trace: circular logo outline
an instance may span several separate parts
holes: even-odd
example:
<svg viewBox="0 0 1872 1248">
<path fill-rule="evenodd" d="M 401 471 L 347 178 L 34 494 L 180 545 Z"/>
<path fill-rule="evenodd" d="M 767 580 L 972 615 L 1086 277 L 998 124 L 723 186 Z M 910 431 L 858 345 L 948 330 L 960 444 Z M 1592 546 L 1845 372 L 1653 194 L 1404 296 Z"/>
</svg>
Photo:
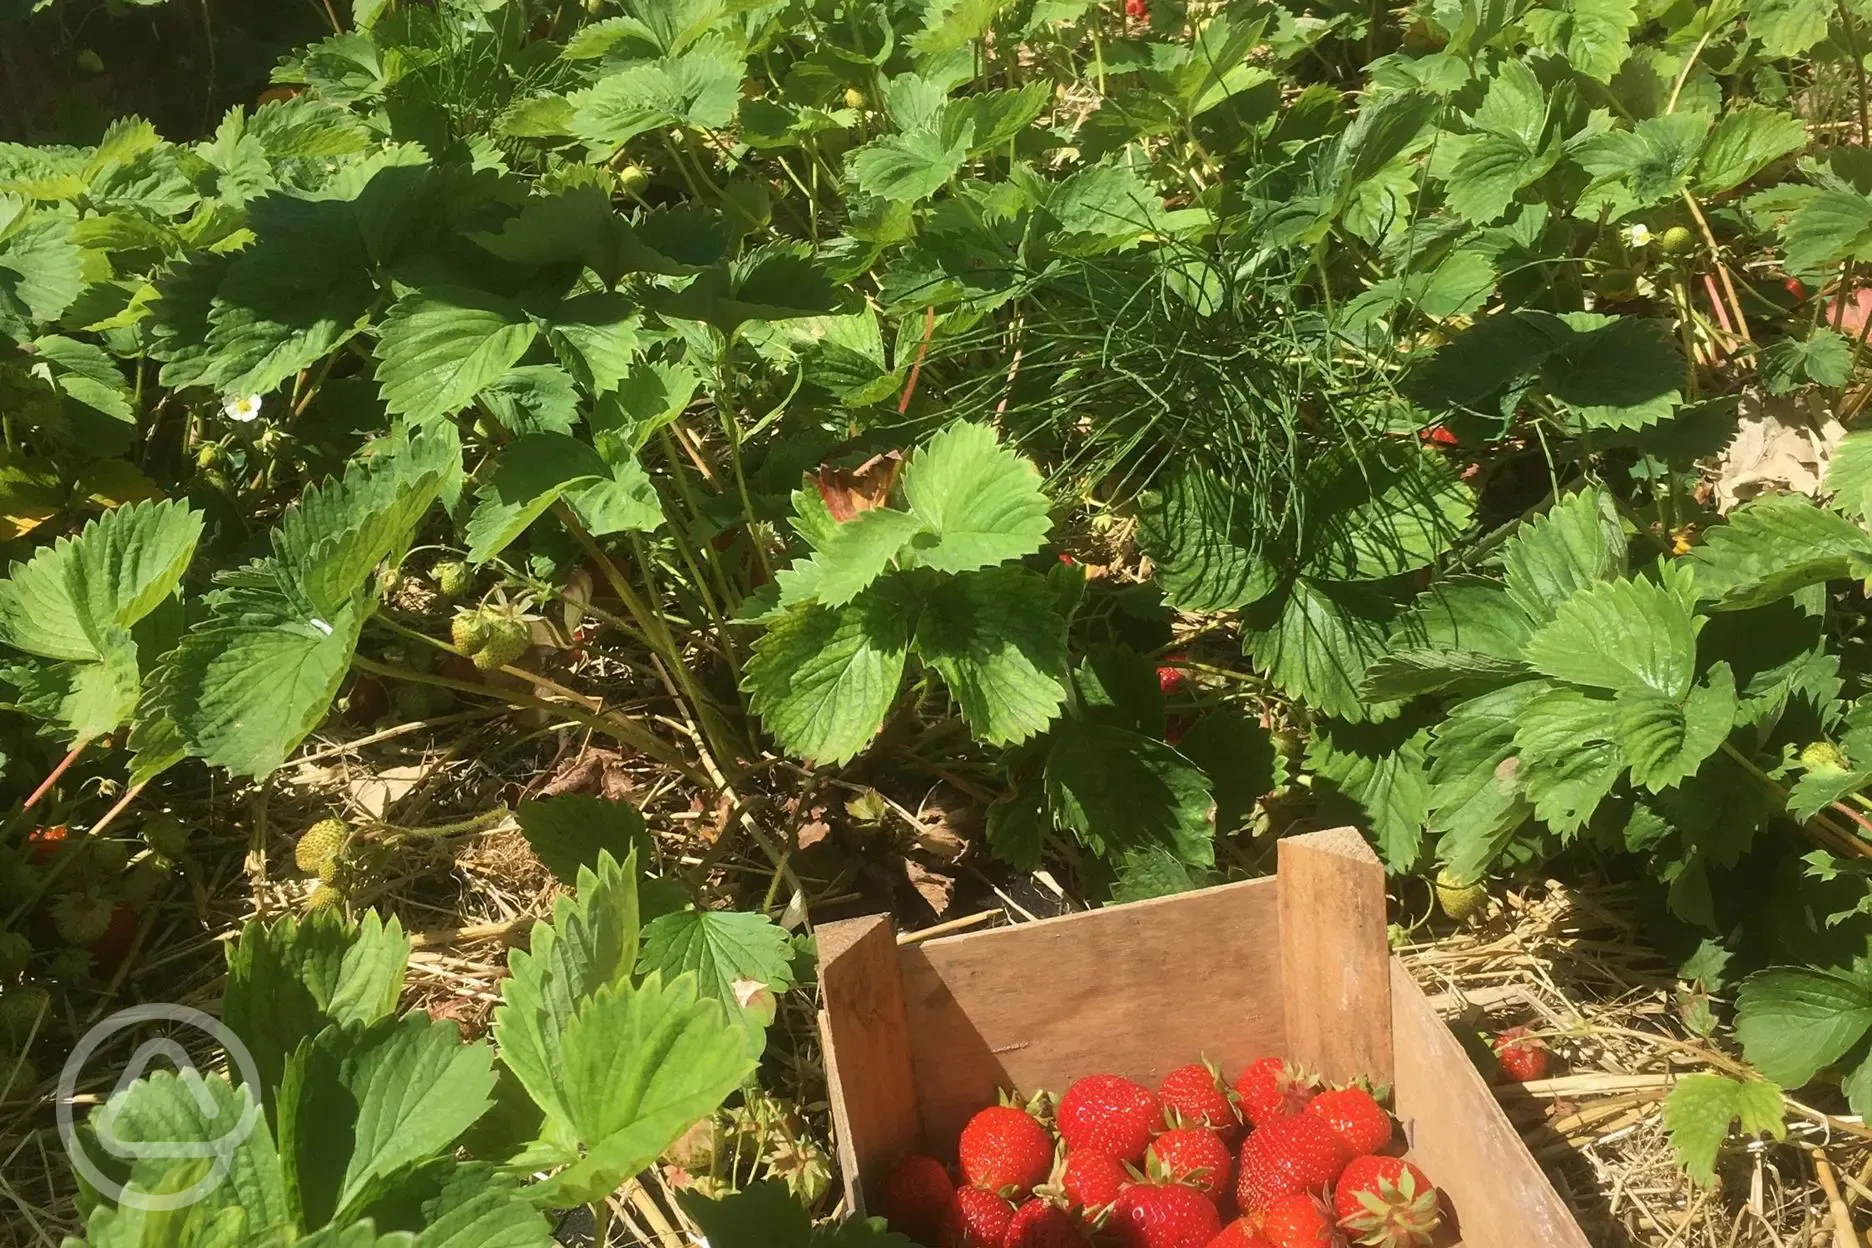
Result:
<svg viewBox="0 0 1872 1248">
<path fill-rule="evenodd" d="M 93 1188 L 119 1205 L 149 1212 L 168 1212 L 196 1204 L 227 1179 L 233 1154 L 259 1124 L 260 1105 L 252 1090 L 261 1086 L 254 1058 L 237 1036 L 220 1020 L 199 1009 L 172 1003 L 151 1003 L 125 1008 L 106 1017 L 83 1034 L 61 1070 L 56 1090 L 55 1115 L 60 1140 L 75 1169 Z M 77 1081 L 86 1061 L 111 1037 L 135 1025 L 158 1020 L 191 1027 L 214 1037 L 242 1077 L 245 1105 L 238 1120 L 228 1131 L 209 1141 L 126 1141 L 116 1136 L 106 1115 L 98 1112 L 98 1142 L 110 1155 L 127 1159 L 208 1157 L 210 1172 L 176 1193 L 154 1193 L 121 1186 L 94 1162 L 76 1136 L 74 1103 Z M 179 1075 L 204 1079 L 199 1069 L 175 1041 L 151 1040 L 138 1047 L 124 1075 L 141 1072 L 151 1051 L 162 1051 L 174 1060 Z M 100 1110 L 107 1109 L 123 1090 L 127 1080 L 122 1078 Z"/>
</svg>

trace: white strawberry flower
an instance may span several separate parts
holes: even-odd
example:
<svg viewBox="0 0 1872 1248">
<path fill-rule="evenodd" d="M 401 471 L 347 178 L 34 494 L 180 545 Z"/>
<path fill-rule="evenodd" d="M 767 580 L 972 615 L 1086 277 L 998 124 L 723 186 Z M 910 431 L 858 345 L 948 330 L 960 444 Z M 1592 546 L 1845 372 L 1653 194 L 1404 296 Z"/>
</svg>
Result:
<svg viewBox="0 0 1872 1248">
<path fill-rule="evenodd" d="M 258 395 L 246 395 L 244 396 L 228 396 L 224 399 L 223 414 L 237 423 L 249 423 L 259 416 L 262 408 L 262 398 Z"/>
<path fill-rule="evenodd" d="M 1652 233 L 1644 223 L 1638 223 L 1629 227 L 1627 231 L 1627 239 L 1628 245 L 1634 248 L 1646 247 L 1652 240 Z"/>
</svg>

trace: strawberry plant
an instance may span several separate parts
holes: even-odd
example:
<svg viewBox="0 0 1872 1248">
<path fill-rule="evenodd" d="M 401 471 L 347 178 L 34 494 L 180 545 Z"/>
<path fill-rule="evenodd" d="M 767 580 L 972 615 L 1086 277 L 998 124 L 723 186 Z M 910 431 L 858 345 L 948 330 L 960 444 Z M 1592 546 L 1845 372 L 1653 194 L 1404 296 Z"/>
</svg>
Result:
<svg viewBox="0 0 1872 1248">
<path fill-rule="evenodd" d="M 231 1117 L 263 1110 L 264 1121 L 235 1146 L 227 1181 L 184 1209 L 156 1214 L 99 1190 L 87 1211 L 85 1243 L 142 1244 L 158 1231 L 176 1242 L 300 1242 L 304 1236 L 409 1232 L 413 1243 L 464 1235 L 546 1245 L 552 1236 L 540 1209 L 598 1198 L 647 1164 L 694 1119 L 718 1106 L 753 1069 L 750 1029 L 692 970 L 672 975 L 642 956 L 634 857 L 620 865 L 605 853 L 533 933 L 530 951 L 515 953 L 493 1032 L 499 1058 L 485 1041 L 463 1042 L 455 1023 L 395 1011 L 411 943 L 395 920 L 353 923 L 329 911 L 247 927 L 229 950 L 224 1018 L 248 1050 L 257 1086 L 221 1075 L 150 1073 L 120 1089 L 87 1123 L 87 1155 L 103 1157 L 98 1136 L 205 1143 L 224 1137 Z M 179 1190 L 201 1178 L 209 1158 L 171 1153 L 140 1157 L 110 1174 L 122 1192 L 149 1196 Z M 506 1081 L 514 1082 L 529 1110 L 477 1135 L 472 1158 L 458 1154 L 465 1133 L 487 1114 Z"/>
<path fill-rule="evenodd" d="M 1872 1106 L 1863 1053 L 1872 725 L 1860 636 L 1871 557 L 1863 434 L 1810 429 L 1825 455 L 1780 478 L 1720 458 L 1761 431 L 1769 399 L 1854 422 L 1863 405 L 1872 178 L 1863 162 L 1865 14 L 1852 4 L 1413 3 L 1397 9 L 1250 3 L 828 3 L 823 0 L 356 0 L 238 24 L 240 57 L 203 22 L 208 81 L 172 84 L 187 108 L 105 121 L 29 99 L 0 120 L 0 632 L 5 784 L 19 807 L 0 830 L 0 979 L 12 990 L 113 975 L 151 936 L 150 908 L 203 849 L 151 812 L 232 777 L 262 812 L 321 725 L 409 726 L 505 707 L 602 735 L 721 818 L 694 884 L 747 834 L 776 882 L 763 907 L 809 924 L 812 895 L 763 812 L 794 809 L 792 785 L 859 783 L 898 804 L 940 780 L 976 801 L 995 870 L 1054 870 L 1091 898 L 1142 899 L 1257 869 L 1293 818 L 1355 820 L 1397 873 L 1425 873 L 1450 918 L 1487 922 L 1490 877 L 1594 856 L 1738 956 L 1737 1033 L 1747 1057 L 1783 1087 L 1837 1068 L 1855 1108 Z M 298 1140 L 279 1119 L 283 1071 L 371 1068 L 370 1045 L 474 1066 L 387 1011 L 266 1037 L 265 1087 L 214 1092 L 264 1105 L 279 1176 L 214 1233 L 340 1236 L 377 1207 L 455 1209 L 420 1172 L 489 1164 L 566 1203 L 598 1199 L 656 1135 L 577 1080 L 598 1032 L 791 984 L 789 940 L 767 917 L 674 900 L 625 923 L 569 908 L 517 956 L 492 1039 L 541 1126 L 506 1155 L 449 1160 L 470 1125 L 439 1116 L 397 1156 L 300 1182 Z M 641 818 L 559 798 L 518 804 L 524 838 L 563 884 L 650 843 Z M 319 820 L 291 823 L 299 900 L 340 907 L 405 828 Z M 1673 1101 L 1672 1128 L 1704 1175 L 1714 1129 L 1767 1122 L 1761 1090 L 1732 1072 Z M 270 966 L 388 940 L 333 914 L 246 933 L 238 947 Z M 760 1188 L 687 1207 L 720 1248 L 758 1214 L 784 1243 L 872 1233 L 811 1229 Z M 1301 1112 L 1316 1085 L 1277 1063 L 1242 1076 L 1237 1102 L 1258 1131 Z M 1156 1103 L 1129 1098 L 1063 1124 L 1141 1163 L 1153 1129 L 1115 1119 Z M 1191 1125 L 1230 1126 L 1237 1111 L 1201 1067 L 1165 1098 Z M 56 42 L 67 5 L 0 6 L 9 33 Z M 1408 1224 L 1417 1201 L 1388 1175 L 1370 1215 Z M 59 56 L 120 90 L 133 75 L 76 46 Z M 1115 1179 L 1082 1163 L 1062 1180 L 1116 1201 Z M 182 6 L 138 6 L 117 22 L 183 21 Z"/>
</svg>

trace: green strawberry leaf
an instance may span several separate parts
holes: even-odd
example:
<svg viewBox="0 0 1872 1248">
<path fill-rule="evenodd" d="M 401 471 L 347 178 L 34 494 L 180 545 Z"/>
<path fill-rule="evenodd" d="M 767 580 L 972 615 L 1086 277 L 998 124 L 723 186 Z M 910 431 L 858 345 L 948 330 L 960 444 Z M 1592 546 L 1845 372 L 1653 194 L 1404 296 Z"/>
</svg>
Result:
<svg viewBox="0 0 1872 1248">
<path fill-rule="evenodd" d="M 1704 683 L 1692 688 L 1680 704 L 1649 688 L 1628 688 L 1618 691 L 1615 715 L 1618 742 L 1629 762 L 1633 783 L 1655 791 L 1673 786 L 1696 772 L 1703 762 L 1722 745 L 1733 725 L 1737 709 L 1733 674 L 1726 664 L 1714 665 Z"/>
<path fill-rule="evenodd" d="M 170 718 L 180 743 L 192 754 L 239 775 L 265 776 L 278 768 L 324 716 L 350 666 L 366 612 L 359 603 L 347 604 L 328 619 L 309 615 L 276 584 L 238 584 L 221 592 L 209 617 L 189 630 L 158 670 L 156 710 Z"/>
<path fill-rule="evenodd" d="M 975 739 L 996 745 L 1013 744 L 1044 730 L 1053 720 L 1066 696 L 1067 664 L 1066 621 L 1056 608 L 1054 593 L 1045 578 L 1013 565 L 965 573 L 946 580 L 927 597 L 911 643 L 919 659 L 939 673 L 958 703 Z"/>
<path fill-rule="evenodd" d="M 1627 765 L 1619 746 L 1618 704 L 1602 694 L 1539 682 L 1543 691 L 1525 706 L 1513 731 L 1517 762 L 1516 779 L 1537 817 L 1565 838 L 1581 829 L 1613 788 Z"/>
<path fill-rule="evenodd" d="M 1552 620 L 1535 633 L 1524 648 L 1524 659 L 1537 670 L 1556 679 L 1609 691 L 1650 690 L 1674 702 L 1688 693 L 1694 674 L 1697 626 L 1679 596 L 1648 581 L 1619 580 L 1588 586 L 1560 605 Z"/>
<path fill-rule="evenodd" d="M 73 222 L 63 217 L 23 209 L 16 215 L 8 210 L 19 205 L 0 197 L 0 331 L 20 342 L 31 341 L 39 326 L 56 321 L 80 294 L 84 283 L 82 251 L 73 241 Z"/>
<path fill-rule="evenodd" d="M 423 1206 L 424 1223 L 411 1248 L 554 1248 L 553 1223 L 534 1206 L 518 1179 L 485 1163 L 473 1162 L 458 1166 L 438 1195 Z"/>
<path fill-rule="evenodd" d="M 850 175 L 862 192 L 893 202 L 913 203 L 926 199 L 945 186 L 966 161 L 972 142 L 972 124 L 962 124 L 952 132 L 934 126 L 884 136 L 854 151 L 849 160 Z"/>
<path fill-rule="evenodd" d="M 740 1012 L 737 981 L 754 981 L 779 994 L 793 986 L 791 941 L 786 930 L 760 913 L 688 908 L 656 917 L 645 926 L 639 962 L 639 971 L 660 974 L 667 982 L 692 972 L 702 995 L 714 997 L 735 1014 Z"/>
<path fill-rule="evenodd" d="M 284 586 L 298 598 L 309 618 L 340 615 L 357 597 L 380 562 L 400 563 L 419 525 L 453 474 L 459 472 L 459 440 L 452 427 L 441 425 L 411 433 L 405 427 L 376 445 L 377 454 L 348 464 L 343 479 L 310 486 L 270 535 Z"/>
<path fill-rule="evenodd" d="M 386 1194 L 409 1167 L 447 1153 L 455 1141 L 492 1103 L 489 1096 L 494 1084 L 491 1049 L 483 1042 L 463 1044 L 457 1023 L 416 1013 L 363 1026 L 330 1026 L 299 1047 L 288 1061 L 278 1096 L 278 1124 L 286 1193 L 302 1226 L 345 1225 Z"/>
<path fill-rule="evenodd" d="M 515 302 L 476 290 L 437 287 L 408 295 L 391 308 L 378 328 L 376 380 L 381 384 L 386 410 L 418 423 L 450 416 L 468 406 L 481 391 L 500 380 L 523 357 L 539 331 Z"/>
<path fill-rule="evenodd" d="M 1278 571 L 1246 537 L 1256 529 L 1249 516 L 1236 514 L 1237 495 L 1223 487 L 1207 470 L 1192 462 L 1168 472 L 1153 490 L 1143 495 L 1139 503 L 1139 544 L 1155 565 L 1155 577 L 1170 604 L 1184 610 L 1201 612 L 1231 610 L 1264 597 L 1278 585 Z"/>
<path fill-rule="evenodd" d="M 1737 1079 L 1714 1073 L 1696 1073 L 1680 1077 L 1667 1096 L 1663 1112 L 1664 1125 L 1677 1158 L 1694 1181 L 1708 1188 L 1716 1183 L 1715 1163 L 1722 1143 L 1727 1139 L 1732 1125 L 1738 1122 L 1743 1135 L 1756 1136 L 1765 1133 L 1778 1140 L 1786 1138 L 1780 1087 L 1757 1078 Z"/>
<path fill-rule="evenodd" d="M 1431 732 L 1420 720 L 1406 717 L 1381 724 L 1358 724 L 1329 720 L 1318 724 L 1308 744 L 1305 763 L 1328 810 L 1350 808 L 1353 818 L 1375 841 L 1390 870 L 1402 872 L 1412 869 L 1421 854 L 1423 829 L 1429 818 L 1430 787 L 1426 752 Z"/>
<path fill-rule="evenodd" d="M 682 54 L 630 64 L 603 77 L 592 86 L 569 97 L 573 107 L 572 130 L 583 141 L 609 152 L 642 133 L 676 127 L 716 131 L 733 123 L 747 66 L 725 41 L 711 38 L 699 43 Z"/>
<path fill-rule="evenodd" d="M 193 555 L 203 529 L 203 518 L 178 501 L 161 501 L 119 507 L 88 523 L 77 536 L 40 547 L 26 564 L 13 564 L 10 577 L 0 582 L 0 641 L 26 653 L 54 659 L 99 660 L 105 657 L 115 638 L 172 596 Z"/>
<path fill-rule="evenodd" d="M 1225 707 L 1210 711 L 1189 727 L 1174 748 L 1206 773 L 1216 800 L 1214 825 L 1224 835 L 1244 826 L 1261 798 L 1278 787 L 1282 770 L 1269 729 L 1235 708 Z"/>
<path fill-rule="evenodd" d="M 592 446 L 570 435 L 546 432 L 526 435 L 508 445 L 480 493 L 465 528 L 470 562 L 483 563 L 499 554 L 568 491 L 614 481 L 613 469 Z"/>
<path fill-rule="evenodd" d="M 1214 865 L 1214 829 L 1208 818 L 1214 803 L 1207 775 L 1171 747 L 1120 727 L 1068 719 L 1053 733 L 1045 770 L 1046 801 L 1054 823 L 1075 833 L 1084 845 L 1102 858 L 1116 859 L 1129 850 L 1160 849 L 1188 864 L 1205 867 Z"/>
<path fill-rule="evenodd" d="M 256 1120 L 251 1131 L 239 1131 L 240 1123 L 260 1116 L 260 1106 L 248 1089 L 231 1086 L 226 1078 L 186 1066 L 179 1070 L 154 1069 L 118 1089 L 94 1111 L 83 1128 L 85 1155 L 108 1175 L 139 1193 L 180 1192 L 202 1183 L 194 1210 L 178 1210 L 183 1216 L 212 1217 L 218 1224 L 228 1212 L 239 1212 L 254 1238 L 233 1242 L 254 1242 L 265 1229 L 285 1229 L 293 1219 L 273 1138 L 264 1120 Z M 88 1224 L 87 1242 L 105 1245 L 120 1242 L 131 1245 L 164 1243 L 145 1222 L 143 1239 L 134 1234 L 141 1211 L 101 1190 Z M 138 1147 L 127 1165 L 101 1144 L 97 1136 Z M 218 1145 L 220 1181 L 204 1165 L 208 1145 Z M 147 1070 L 150 1058 L 138 1059 Z"/>
<path fill-rule="evenodd" d="M 1747 181 L 1772 162 L 1797 151 L 1807 144 L 1806 127 L 1798 117 L 1773 108 L 1743 105 L 1722 116 L 1704 144 L 1692 188 L 1700 195 L 1713 195 L 1728 191 Z"/>
<path fill-rule="evenodd" d="M 1872 558 L 1872 539 L 1847 519 L 1819 507 L 1801 495 L 1777 494 L 1755 500 L 1731 512 L 1728 523 L 1711 529 L 1704 543 L 1688 554 L 1698 601 L 1714 611 L 1741 610 L 1770 603 L 1808 586 L 1844 578 Z"/>
<path fill-rule="evenodd" d="M 960 421 L 945 428 L 909 458 L 902 472 L 904 500 L 927 531 L 910 539 L 921 564 L 947 572 L 965 572 L 1024 557 L 1038 550 L 1051 526 L 1046 497 L 1035 465 L 1000 445 L 992 427 Z"/>
<path fill-rule="evenodd" d="M 1429 746 L 1431 795 L 1429 830 L 1439 833 L 1438 857 L 1460 879 L 1478 879 L 1486 873 L 1516 831 L 1524 825 L 1532 811 L 1520 787 L 1515 762 L 1515 735 L 1528 707 L 1549 687 L 1542 682 L 1529 680 L 1456 704 L 1433 730 Z"/>
<path fill-rule="evenodd" d="M 1368 667 L 1383 654 L 1394 608 L 1386 596 L 1367 586 L 1298 579 L 1285 594 L 1259 603 L 1243 615 L 1243 648 L 1280 690 L 1326 714 L 1353 721 L 1381 717 L 1383 708 L 1368 707 L 1358 694 Z"/>
<path fill-rule="evenodd" d="M 814 554 L 775 574 L 782 608 L 813 600 L 828 607 L 843 607 L 893 567 L 912 538 L 926 532 L 923 522 L 914 515 L 882 507 L 862 512 L 836 526 L 817 547 Z"/>
<path fill-rule="evenodd" d="M 1848 970 L 1776 968 L 1758 972 L 1744 980 L 1737 994 L 1736 1034 L 1748 1062 L 1771 1082 L 1784 1088 L 1799 1089 L 1852 1050 L 1872 1025 L 1872 969 L 1861 963 Z"/>
<path fill-rule="evenodd" d="M 1830 20 L 1837 11 L 1836 5 L 1820 0 L 1753 0 L 1747 7 L 1749 34 L 1761 42 L 1763 54 L 1772 58 L 1798 57 L 1826 37 Z"/>
<path fill-rule="evenodd" d="M 1302 522 L 1302 556 L 1310 576 L 1333 581 L 1370 581 L 1390 578 L 1429 564 L 1445 552 L 1474 518 L 1475 500 L 1454 463 L 1433 452 L 1412 445 L 1373 455 L 1330 455 L 1308 471 L 1301 486 L 1310 501 Z"/>
<path fill-rule="evenodd" d="M 712 1113 L 756 1069 L 741 1024 L 731 1018 L 720 1002 L 699 993 L 696 977 L 687 973 L 667 982 L 654 972 L 638 984 L 607 984 L 582 1002 L 563 1033 L 561 1077 L 575 1137 L 585 1148 L 577 1159 L 533 1189 L 532 1196 L 541 1206 L 554 1207 L 599 1199 L 651 1163 L 694 1122 Z"/>
<path fill-rule="evenodd" d="M 750 706 L 787 752 L 816 762 L 843 763 L 864 749 L 881 725 L 899 690 L 909 643 L 912 605 L 887 581 L 840 608 L 805 603 L 782 614 L 754 644 L 754 654 L 743 669 L 743 687 L 750 696 Z"/>
<path fill-rule="evenodd" d="M 334 911 L 324 910 L 269 922 L 249 921 L 227 951 L 228 975 L 221 1011 L 223 1020 L 247 1046 L 262 1086 L 254 1091 L 272 1117 L 277 1089 L 288 1059 L 300 1044 L 330 1025 L 370 1025 L 391 1016 L 399 999 L 411 945 L 394 916 L 386 924 L 371 910 L 356 924 Z"/>
<path fill-rule="evenodd" d="M 1585 428 L 1638 429 L 1669 418 L 1682 402 L 1678 384 L 1683 375 L 1683 362 L 1668 322 L 1638 317 L 1606 317 L 1591 313 L 1566 313 L 1561 318 L 1572 332 L 1546 360 L 1540 379 L 1551 397 L 1566 404 Z"/>
<path fill-rule="evenodd" d="M 575 793 L 568 793 L 546 798 L 521 800 L 515 815 L 523 835 L 536 856 L 562 884 L 577 885 L 581 871 L 597 871 L 603 852 L 622 863 L 636 853 L 638 862 L 650 861 L 650 840 L 643 816 L 628 802 Z"/>
<path fill-rule="evenodd" d="M 1521 528 L 1502 552 L 1508 595 L 1528 618 L 1540 624 L 1550 620 L 1558 608 L 1584 587 L 1621 578 L 1627 570 L 1627 544 L 1614 502 L 1607 491 L 1594 487 L 1558 498 L 1549 511 Z"/>
</svg>

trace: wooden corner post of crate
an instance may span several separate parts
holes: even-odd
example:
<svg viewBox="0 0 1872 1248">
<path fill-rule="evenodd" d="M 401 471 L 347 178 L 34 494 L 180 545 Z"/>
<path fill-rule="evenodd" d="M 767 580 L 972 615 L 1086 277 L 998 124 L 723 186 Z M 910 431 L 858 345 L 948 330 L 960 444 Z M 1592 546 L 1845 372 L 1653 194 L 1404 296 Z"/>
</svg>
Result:
<svg viewBox="0 0 1872 1248">
<path fill-rule="evenodd" d="M 1350 827 L 1283 838 L 1278 844 L 1277 878 L 1283 1002 L 1288 1057 L 1340 1083 L 1361 1075 L 1389 1084 L 1393 1067 L 1392 1008 L 1384 869 L 1361 833 Z"/>
<path fill-rule="evenodd" d="M 860 1175 L 875 1182 L 900 1155 L 921 1148 L 921 1129 L 895 929 L 888 915 L 876 915 L 818 926 L 820 1009 L 819 1020 L 836 1144 L 848 1207 L 855 1213 L 866 1212 L 867 1202 Z"/>
</svg>

